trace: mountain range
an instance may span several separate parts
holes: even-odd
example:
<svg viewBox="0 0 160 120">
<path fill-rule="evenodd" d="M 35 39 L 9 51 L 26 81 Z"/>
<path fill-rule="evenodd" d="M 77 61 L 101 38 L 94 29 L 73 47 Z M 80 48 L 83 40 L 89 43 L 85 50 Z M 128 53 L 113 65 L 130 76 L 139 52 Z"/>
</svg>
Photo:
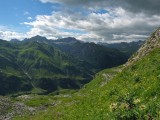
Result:
<svg viewBox="0 0 160 120">
<path fill-rule="evenodd" d="M 145 43 L 145 41 L 138 40 L 140 41 L 135 41 L 127 43 L 127 42 L 113 43 L 109 43 L 111 44 L 107 43 L 99 42 L 98 44 L 102 45 L 108 48 L 113 48 L 117 49 L 123 53 L 124 53 L 129 57 L 130 57 Z"/>
<path fill-rule="evenodd" d="M 0 118 L 12 118 L 15 120 L 24 120 L 28 119 L 37 120 L 53 120 L 51 119 L 60 120 L 82 120 L 80 119 L 88 120 L 92 119 L 101 120 L 105 119 L 124 120 L 159 120 L 160 118 L 159 112 L 160 96 L 159 92 L 160 90 L 160 53 L 160 28 L 158 28 L 146 41 L 145 43 L 141 45 L 140 49 L 131 56 L 125 64 L 110 68 L 105 69 L 97 73 L 91 81 L 89 80 L 87 84 L 83 85 L 81 89 L 77 91 L 74 90 L 64 89 L 59 90 L 58 94 L 54 90 L 45 96 L 44 94 L 40 95 L 33 93 L 30 94 L 26 93 L 21 94 L 10 97 L 0 97 L 1 111 Z M 60 58 L 68 58 L 62 60 L 68 63 L 73 59 L 76 61 L 72 63 L 73 67 L 78 67 L 83 69 L 84 75 L 89 75 L 98 68 L 87 59 L 82 61 L 82 57 L 76 57 L 67 46 L 74 46 L 78 42 L 74 38 L 67 38 L 56 41 L 47 41 L 49 40 L 41 41 L 33 41 L 32 38 L 21 42 L 17 41 L 12 41 L 8 42 L 1 40 L 0 44 L 1 48 L 0 61 L 2 62 L 0 72 L 2 84 L 0 88 L 6 87 L 8 83 L 12 83 L 11 89 L 15 89 L 19 82 L 19 81 L 23 81 L 23 86 L 29 86 L 28 81 L 35 81 L 30 85 L 32 89 L 38 89 L 47 90 L 39 86 L 39 82 L 35 82 L 41 80 L 41 76 L 52 76 L 54 72 L 50 74 L 46 74 L 52 69 L 45 73 L 43 71 L 37 74 L 36 70 L 41 69 L 41 65 L 54 68 L 53 70 L 57 71 L 51 64 L 47 65 L 51 55 L 47 52 L 43 52 L 46 50 L 55 51 L 54 53 L 59 54 L 56 52 L 61 51 L 61 56 L 67 56 Z M 29 64 L 39 58 L 44 62 L 35 62 L 36 66 L 34 66 L 30 69 L 28 67 L 21 68 L 23 62 L 24 66 L 33 66 Z M 31 48 L 33 49 L 30 54 L 34 56 L 28 57 L 23 61 L 25 51 Z M 81 44 L 88 46 L 94 46 L 97 44 L 91 43 L 85 43 L 78 41 Z M 98 45 L 95 47 L 88 47 L 91 48 L 97 48 L 101 47 L 108 50 L 105 46 Z M 61 76 L 69 74 L 70 72 L 64 75 L 59 70 L 55 75 L 59 74 Z M 33 72 L 24 73 L 27 68 L 32 71 Z M 51 86 L 51 82 L 47 85 L 44 81 L 42 85 Z M 57 66 L 65 66 L 66 64 L 58 64 L 55 62 Z M 85 66 L 77 64 L 85 62 L 86 68 Z M 31 62 L 25 62 L 25 60 L 31 60 L 28 58 L 32 58 Z M 44 80 L 52 80 L 53 76 Z M 40 50 L 37 54 L 31 54 Z M 118 50 L 112 48 L 114 52 Z M 71 71 L 72 74 L 79 75 Z M 60 70 L 65 70 L 64 67 Z M 40 79 L 33 79 L 34 77 Z M 81 54 L 80 50 L 78 54 Z M 84 67 L 87 71 L 84 71 Z M 123 52 L 120 53 L 125 55 Z M 55 57 L 58 58 L 59 55 Z M 53 57 L 52 59 L 56 61 Z M 56 84 L 60 86 L 61 84 Z M 38 48 L 36 44 L 38 44 Z M 6 101 L 8 101 L 6 105 Z"/>
<path fill-rule="evenodd" d="M 68 120 L 82 120 L 80 119 L 89 120 L 95 119 L 97 120 L 101 120 L 105 119 L 110 120 L 112 119 L 117 120 L 156 120 L 160 119 L 159 113 L 160 109 L 159 105 L 160 103 L 160 93 L 159 95 L 160 87 L 159 88 L 160 83 L 159 79 L 160 73 L 160 38 L 160 28 L 153 33 L 151 35 L 148 39 L 134 55 L 123 65 L 98 72 L 95 77 L 91 82 L 87 84 L 78 92 L 72 93 L 67 92 L 57 96 L 45 96 L 39 96 L 35 97 L 25 100 L 30 107 L 34 107 L 34 105 L 41 106 L 48 105 L 44 111 L 37 111 L 35 115 L 27 114 L 24 118 L 20 116 L 16 119 L 28 119 L 41 120 L 45 119 L 49 120 L 54 119 L 59 120 L 57 119 Z M 17 98 L 18 100 L 23 101 L 24 99 Z M 53 99 L 50 101 L 48 101 L 48 97 Z M 37 101 L 41 102 L 39 105 Z M 54 104 L 52 107 L 52 102 Z M 43 101 L 41 99 L 43 97 Z M 48 102 L 42 102 L 46 101 Z"/>
<path fill-rule="evenodd" d="M 1 95 L 17 93 L 31 93 L 44 94 L 58 90 L 63 89 L 78 89 L 82 86 L 87 83 L 93 78 L 95 73 L 105 68 L 109 68 L 120 65 L 126 62 L 128 58 L 126 55 L 118 50 L 111 48 L 107 48 L 103 46 L 93 43 L 87 43 L 79 41 L 74 38 L 66 38 L 58 40 L 49 40 L 44 37 L 36 36 L 31 38 L 20 41 L 16 39 L 9 41 L 0 40 L 0 76 L 1 80 L 0 89 L 0 93 Z"/>
</svg>

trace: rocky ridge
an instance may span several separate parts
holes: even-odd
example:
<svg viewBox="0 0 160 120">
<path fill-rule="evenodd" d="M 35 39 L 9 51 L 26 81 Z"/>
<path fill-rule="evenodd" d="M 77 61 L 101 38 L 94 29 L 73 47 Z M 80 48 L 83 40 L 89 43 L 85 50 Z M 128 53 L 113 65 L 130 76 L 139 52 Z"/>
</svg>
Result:
<svg viewBox="0 0 160 120">
<path fill-rule="evenodd" d="M 128 61 L 124 66 L 126 67 L 131 65 L 135 63 L 135 62 L 139 60 L 145 56 L 156 48 L 160 48 L 160 28 L 159 28 L 153 33 L 152 33 L 151 37 L 148 38 L 148 39 L 141 47 Z"/>
</svg>

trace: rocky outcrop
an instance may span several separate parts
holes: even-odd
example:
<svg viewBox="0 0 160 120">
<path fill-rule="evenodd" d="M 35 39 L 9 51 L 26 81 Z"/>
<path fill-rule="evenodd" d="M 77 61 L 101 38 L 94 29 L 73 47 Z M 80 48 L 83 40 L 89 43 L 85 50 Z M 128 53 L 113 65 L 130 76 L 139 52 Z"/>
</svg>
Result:
<svg viewBox="0 0 160 120">
<path fill-rule="evenodd" d="M 160 28 L 159 28 L 153 33 L 152 34 L 148 39 L 136 53 L 132 56 L 124 66 L 126 67 L 131 65 L 135 63 L 135 62 L 139 60 L 145 56 L 156 48 L 160 48 Z"/>
<path fill-rule="evenodd" d="M 24 103 L 18 102 L 14 102 L 10 99 L 12 98 L 6 97 L 4 97 L 0 96 L 0 120 L 12 120 L 13 117 L 17 115 L 22 116 L 26 114 L 24 113 L 27 113 L 31 115 L 35 113 L 36 111 L 36 109 L 25 105 Z"/>
</svg>

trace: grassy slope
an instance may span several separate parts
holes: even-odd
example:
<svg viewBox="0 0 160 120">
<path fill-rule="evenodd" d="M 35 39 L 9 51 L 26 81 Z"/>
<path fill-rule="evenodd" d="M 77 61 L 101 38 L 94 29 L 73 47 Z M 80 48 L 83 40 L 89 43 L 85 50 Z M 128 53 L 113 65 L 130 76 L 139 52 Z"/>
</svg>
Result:
<svg viewBox="0 0 160 120">
<path fill-rule="evenodd" d="M 94 80 L 85 87 L 78 93 L 72 95 L 72 98 L 64 98 L 58 106 L 51 107 L 50 106 L 46 112 L 37 113 L 35 116 L 26 117 L 24 118 L 30 119 L 45 120 L 43 119 L 49 120 L 53 119 L 62 120 L 60 119 L 69 120 L 89 120 L 115 119 L 120 120 L 120 119 L 124 120 L 147 119 L 160 119 L 160 93 L 159 95 L 160 87 L 160 64 L 159 66 L 160 60 L 160 49 L 156 48 L 156 49 L 146 56 L 134 64 L 126 68 L 112 79 L 112 80 L 107 82 L 107 84 L 103 84 L 105 80 L 103 74 L 108 72 L 110 75 L 110 71 L 115 72 L 113 69 L 100 72 Z"/>
</svg>

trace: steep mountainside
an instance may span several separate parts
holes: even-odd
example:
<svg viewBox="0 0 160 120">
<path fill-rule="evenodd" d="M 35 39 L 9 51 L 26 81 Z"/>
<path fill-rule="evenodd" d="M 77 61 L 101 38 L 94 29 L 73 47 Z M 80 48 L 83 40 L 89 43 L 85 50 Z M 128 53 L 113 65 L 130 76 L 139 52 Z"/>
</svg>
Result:
<svg viewBox="0 0 160 120">
<path fill-rule="evenodd" d="M 29 91 L 33 89 L 40 88 L 47 91 L 47 92 L 60 89 L 61 88 L 78 88 L 83 84 L 89 81 L 94 73 L 92 70 L 93 68 L 91 65 L 86 62 L 80 61 L 73 58 L 64 53 L 60 50 L 49 45 L 33 41 L 29 42 L 12 43 L 1 40 L 0 43 L 1 47 L 0 48 L 1 53 L 0 54 L 0 75 L 1 79 L 0 90 L 0 94 L 13 93 L 11 92 Z"/>
<path fill-rule="evenodd" d="M 143 44 L 141 48 L 130 58 L 126 65 L 128 65 L 135 62 L 136 61 L 142 58 L 148 54 L 156 48 L 159 48 L 160 46 L 160 28 L 158 29 L 153 33 L 152 34 L 150 38 L 144 43 L 146 44 Z"/>
<path fill-rule="evenodd" d="M 54 41 L 54 42 L 58 48 L 76 58 L 81 60 L 86 61 L 94 66 L 95 68 L 100 69 L 109 68 L 122 64 L 126 62 L 128 58 L 125 54 L 115 49 L 111 48 L 107 48 L 103 46 L 93 43 L 87 43 L 81 42 L 77 40 L 74 38 L 64 38 L 66 39 L 62 39 Z"/>
<path fill-rule="evenodd" d="M 83 42 L 71 37 L 59 39 L 57 40 L 48 40 L 44 37 L 38 36 L 36 36 L 29 39 L 25 39 L 21 42 L 25 43 L 31 41 L 35 41 L 40 43 L 44 43 L 50 45 L 51 45 L 59 49 L 65 53 L 68 54 L 74 58 L 79 60 L 87 62 L 93 66 L 96 70 L 101 70 L 103 69 L 112 67 L 125 63 L 129 57 L 124 53 L 123 53 L 118 50 L 114 48 L 107 48 L 103 46 L 97 44 L 91 43 L 89 43 Z"/>
<path fill-rule="evenodd" d="M 44 119 L 47 115 L 47 119 L 74 119 L 72 120 L 80 119 L 93 120 L 91 119 L 101 120 L 105 119 L 126 120 L 160 120 L 160 106 L 159 108 L 160 100 L 160 93 L 159 95 L 160 87 L 160 56 L 160 29 L 156 30 L 147 41 L 139 50 L 129 61 L 125 66 L 120 67 L 102 71 L 96 75 L 95 79 L 85 86 L 81 91 L 77 93 L 72 95 L 72 100 L 69 96 L 64 99 L 61 99 L 61 103 L 56 106 L 48 108 L 46 112 L 41 112 L 29 117 L 30 118 L 39 120 Z"/>
</svg>

